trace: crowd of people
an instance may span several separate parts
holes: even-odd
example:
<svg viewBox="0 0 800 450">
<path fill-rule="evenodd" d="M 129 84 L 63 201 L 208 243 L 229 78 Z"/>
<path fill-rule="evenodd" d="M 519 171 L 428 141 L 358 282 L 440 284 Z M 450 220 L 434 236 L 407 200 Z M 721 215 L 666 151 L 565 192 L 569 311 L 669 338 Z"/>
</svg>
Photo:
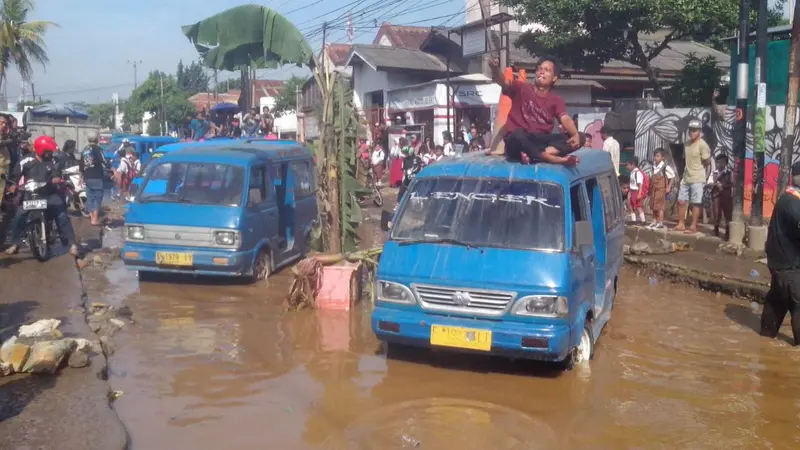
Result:
<svg viewBox="0 0 800 450">
<path fill-rule="evenodd" d="M 684 144 L 684 154 L 685 166 L 680 180 L 674 167 L 668 163 L 665 150 L 660 148 L 655 150 L 652 161 L 649 161 L 650 173 L 646 173 L 641 167 L 643 162 L 636 157 L 629 159 L 626 164 L 630 174 L 619 177 L 629 222 L 655 229 L 665 229 L 664 221 L 668 213 L 670 200 L 674 200 L 677 191 L 676 230 L 692 234 L 698 232 L 698 224 L 703 217 L 714 225 L 714 234 L 719 237 L 723 218 L 725 222 L 725 239 L 729 236 L 733 204 L 733 181 L 728 159 L 723 153 L 712 158 L 710 148 L 703 138 L 700 121 L 692 120 L 688 127 L 689 138 Z M 606 140 L 607 145 L 612 140 L 610 147 L 618 149 L 619 145 L 613 137 L 609 136 Z M 646 208 L 652 212 L 652 220 L 648 222 L 646 218 Z M 692 217 L 688 227 L 686 226 L 687 217 Z"/>
<path fill-rule="evenodd" d="M 248 112 L 240 116 L 231 112 L 208 112 L 204 109 L 196 113 L 194 117 L 186 117 L 179 133 L 181 138 L 192 141 L 200 141 L 220 137 L 237 138 L 261 136 L 273 137 L 274 117 L 266 105 L 260 112 L 258 108 L 254 107 Z"/>
</svg>

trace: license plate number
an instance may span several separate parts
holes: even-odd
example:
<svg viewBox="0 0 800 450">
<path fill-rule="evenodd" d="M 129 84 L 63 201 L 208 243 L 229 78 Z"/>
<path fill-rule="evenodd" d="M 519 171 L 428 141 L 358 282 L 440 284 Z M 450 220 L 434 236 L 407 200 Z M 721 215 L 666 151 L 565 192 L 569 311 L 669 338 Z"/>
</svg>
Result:
<svg viewBox="0 0 800 450">
<path fill-rule="evenodd" d="M 155 259 L 156 264 L 160 265 L 181 266 L 193 266 L 193 254 L 191 253 L 158 252 L 157 251 Z"/>
<path fill-rule="evenodd" d="M 490 351 L 492 342 L 492 332 L 489 330 L 483 330 L 467 328 L 438 325 L 432 325 L 431 330 L 430 341 L 431 345 L 483 351 Z"/>
<path fill-rule="evenodd" d="M 47 208 L 47 199 L 39 199 L 37 200 L 31 200 L 23 201 L 23 210 L 43 210 Z"/>
</svg>

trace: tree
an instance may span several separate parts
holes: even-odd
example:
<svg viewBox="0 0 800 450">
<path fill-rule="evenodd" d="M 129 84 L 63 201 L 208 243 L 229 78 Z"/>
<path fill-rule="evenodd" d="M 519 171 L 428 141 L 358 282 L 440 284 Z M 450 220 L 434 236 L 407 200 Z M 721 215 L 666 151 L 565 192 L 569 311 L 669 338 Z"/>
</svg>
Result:
<svg viewBox="0 0 800 450">
<path fill-rule="evenodd" d="M 566 64 L 577 70 L 596 71 L 611 60 L 623 61 L 643 68 L 658 98 L 665 99 L 665 93 L 658 81 L 658 76 L 651 62 L 667 48 L 672 41 L 690 39 L 708 42 L 731 36 L 738 26 L 739 0 L 502 0 L 505 5 L 516 8 L 518 12 L 518 20 L 523 23 L 542 25 L 536 31 L 525 33 L 518 43 L 535 54 L 549 53 L 558 57 Z"/>
<path fill-rule="evenodd" d="M 179 61 L 176 72 L 176 76 L 178 87 L 190 96 L 200 92 L 208 92 L 210 78 L 203 67 L 198 62 L 194 61 L 186 68 L 182 62 L 183 61 Z"/>
<path fill-rule="evenodd" d="M 17 102 L 16 106 L 16 110 L 20 112 L 24 112 L 26 107 L 35 107 L 43 104 L 47 104 L 52 103 L 49 99 L 41 99 L 33 101 L 27 100 Z"/>
<path fill-rule="evenodd" d="M 157 116 L 153 116 L 148 120 L 146 130 L 146 134 L 150 136 L 157 136 L 161 134 L 161 127 Z"/>
<path fill-rule="evenodd" d="M 217 92 L 223 92 L 221 93 L 227 92 L 230 90 L 242 90 L 242 83 L 240 78 L 228 78 L 230 79 L 223 80 L 219 82 L 217 88 Z"/>
<path fill-rule="evenodd" d="M 155 123 L 158 123 L 162 106 L 161 84 L 163 78 L 163 103 L 166 119 L 170 123 L 177 123 L 194 112 L 194 106 L 189 102 L 187 93 L 179 88 L 175 77 L 167 75 L 161 72 L 155 71 L 150 73 L 147 79 L 133 91 L 125 106 L 124 122 L 128 125 L 140 124 L 146 111 L 156 115 Z"/>
<path fill-rule="evenodd" d="M 33 72 L 32 63 L 39 63 L 45 66 L 49 61 L 45 48 L 43 37 L 48 28 L 57 25 L 52 22 L 44 21 L 27 21 L 27 16 L 35 7 L 33 0 L 3 0 L 0 6 L 0 90 L 4 87 L 8 71 L 12 65 L 16 68 L 23 80 L 30 81 Z"/>
<path fill-rule="evenodd" d="M 666 102 L 669 107 L 712 106 L 714 91 L 719 88 L 723 72 L 714 56 L 699 58 L 693 54 L 689 54 L 683 69 L 666 93 Z"/>
<path fill-rule="evenodd" d="M 293 76 L 285 82 L 281 91 L 276 99 L 275 105 L 271 112 L 277 117 L 287 112 L 291 112 L 295 111 L 297 102 L 296 91 L 298 87 L 302 87 L 308 78 L 303 77 Z"/>
<path fill-rule="evenodd" d="M 103 128 L 113 128 L 115 124 L 114 116 L 115 112 L 115 108 L 112 102 L 103 103 L 88 105 L 87 110 L 89 114 L 89 121 L 97 124 Z"/>
</svg>

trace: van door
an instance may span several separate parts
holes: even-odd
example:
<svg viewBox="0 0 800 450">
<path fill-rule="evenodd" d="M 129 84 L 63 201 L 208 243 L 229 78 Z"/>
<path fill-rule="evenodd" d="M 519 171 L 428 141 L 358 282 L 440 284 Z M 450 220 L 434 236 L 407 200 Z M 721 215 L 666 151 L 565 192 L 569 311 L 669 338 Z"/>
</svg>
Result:
<svg viewBox="0 0 800 450">
<path fill-rule="evenodd" d="M 296 249 L 299 254 L 305 254 L 308 250 L 311 227 L 317 218 L 316 201 L 316 194 L 313 179 L 313 167 L 310 160 L 297 160 L 291 162 L 290 167 L 293 182 L 295 207 L 294 216 L 295 225 L 294 230 L 294 235 L 296 239 Z"/>
<path fill-rule="evenodd" d="M 592 224 L 594 248 L 596 258 L 595 265 L 594 313 L 597 318 L 605 310 L 606 286 L 608 279 L 606 275 L 607 269 L 607 238 L 606 234 L 603 196 L 597 178 L 588 178 L 585 183 L 589 202 L 590 218 Z"/>
<path fill-rule="evenodd" d="M 279 259 L 281 250 L 278 243 L 279 239 L 278 232 L 278 208 L 268 182 L 268 169 L 266 165 L 260 164 L 250 168 L 245 223 L 243 229 L 248 236 L 243 236 L 244 250 L 252 250 L 258 243 L 264 239 L 268 240 L 274 261 Z"/>
<path fill-rule="evenodd" d="M 571 263 L 573 286 L 573 292 L 577 293 L 582 301 L 594 302 L 595 277 L 595 251 L 593 245 L 579 245 L 576 231 L 578 223 L 587 223 L 590 219 L 586 195 L 583 183 L 582 181 L 571 186 L 570 191 L 570 198 L 572 217 L 572 240 Z"/>
<path fill-rule="evenodd" d="M 606 299 L 607 303 L 606 307 L 611 308 L 614 297 L 617 279 L 623 263 L 623 243 L 625 236 L 624 211 L 621 189 L 616 174 L 609 174 L 598 177 L 598 183 L 602 193 L 605 223 L 606 258 L 605 263 Z"/>
</svg>

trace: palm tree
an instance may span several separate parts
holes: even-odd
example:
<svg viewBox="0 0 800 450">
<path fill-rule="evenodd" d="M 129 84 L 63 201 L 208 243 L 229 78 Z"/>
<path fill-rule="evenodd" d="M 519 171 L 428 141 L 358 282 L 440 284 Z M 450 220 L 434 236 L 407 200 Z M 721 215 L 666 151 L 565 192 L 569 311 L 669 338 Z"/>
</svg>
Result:
<svg viewBox="0 0 800 450">
<path fill-rule="evenodd" d="M 54 23 L 46 21 L 26 21 L 28 14 L 35 8 L 34 0 L 0 0 L 0 92 L 5 85 L 8 71 L 12 65 L 16 68 L 23 80 L 30 81 L 33 73 L 32 63 L 39 63 L 45 66 L 49 61 L 45 48 L 43 37 L 48 28 L 52 26 L 58 26 Z"/>
</svg>

